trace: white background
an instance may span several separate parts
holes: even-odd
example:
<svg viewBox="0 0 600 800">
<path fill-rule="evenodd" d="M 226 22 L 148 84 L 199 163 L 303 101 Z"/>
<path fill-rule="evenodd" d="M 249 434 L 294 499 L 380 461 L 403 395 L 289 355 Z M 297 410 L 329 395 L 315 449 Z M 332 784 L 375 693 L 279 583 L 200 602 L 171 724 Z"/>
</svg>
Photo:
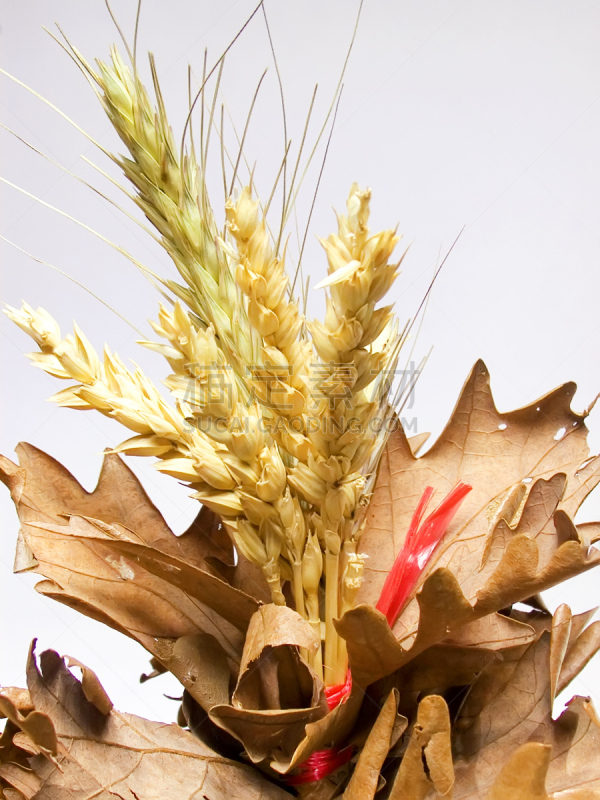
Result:
<svg viewBox="0 0 600 800">
<path fill-rule="evenodd" d="M 475 358 L 486 360 L 499 409 L 507 410 L 530 402 L 562 382 L 573 379 L 580 385 L 573 407 L 582 411 L 600 390 L 598 298 L 600 285 L 600 55 L 600 0 L 365 0 L 304 258 L 314 286 L 326 267 L 314 234 L 326 235 L 335 227 L 331 206 L 342 209 L 351 181 L 373 187 L 373 229 L 399 225 L 411 247 L 394 293 L 401 319 L 415 312 L 438 260 L 466 226 L 437 283 L 416 349 L 420 355 L 435 346 L 408 415 L 417 417 L 418 430 L 439 433 Z M 95 668 L 117 707 L 156 719 L 172 720 L 177 706 L 161 695 L 181 693 L 177 682 L 167 675 L 141 687 L 136 681 L 148 663 L 142 648 L 108 629 L 34 593 L 32 576 L 14 576 L 11 571 L 18 522 L 7 493 L 3 491 L 0 548 L 2 641 L 0 683 L 23 685 L 26 651 L 32 637 Z M 71 61 L 41 28 L 59 22 L 73 43 L 90 59 L 106 57 L 116 34 L 102 0 L 6 0 L 0 4 L 2 67 L 58 106 L 106 147 L 119 148 L 97 100 Z M 128 436 L 120 426 L 97 415 L 54 408 L 44 400 L 63 385 L 29 366 L 22 353 L 32 349 L 28 338 L 5 318 L 1 319 L 3 416 L 0 450 L 11 458 L 16 441 L 27 440 L 61 460 L 91 491 L 98 475 L 102 451 Z M 130 263 L 87 231 L 5 185 L 0 230 L 10 241 L 72 275 L 149 335 L 147 319 L 156 313 L 157 295 Z M 354 26 L 357 4 L 348 0 L 267 0 L 266 6 L 285 91 L 289 133 L 297 147 L 314 84 L 319 83 L 313 136 L 326 113 Z M 199 77 L 205 46 L 212 64 L 254 9 L 253 1 L 143 0 L 139 52 L 154 51 L 174 130 L 180 135 L 187 105 L 187 62 Z M 2 301 L 19 306 L 21 299 L 50 310 L 67 333 L 74 317 L 99 350 L 105 341 L 125 359 L 134 358 L 157 382 L 166 373 L 159 358 L 134 345 L 137 334 L 105 306 L 68 280 L 2 242 Z M 222 91 L 231 117 L 240 129 L 262 69 L 269 66 L 245 147 L 263 196 L 267 196 L 283 150 L 279 92 L 264 23 L 259 13 L 242 36 L 226 61 Z M 2 130 L 2 176 L 97 230 L 164 275 L 171 269 L 166 257 L 133 222 Z M 80 158 L 84 155 L 106 168 L 105 158 L 61 117 L 23 89 L 4 78 L 0 104 L 3 123 L 59 163 L 117 198 L 119 194 Z M 182 532 L 197 509 L 174 480 L 160 477 L 146 461 L 128 459 L 175 531 Z M 548 603 L 569 602 L 575 612 L 599 604 L 598 577 L 592 572 L 548 593 Z M 599 695 L 600 659 L 593 661 L 573 687 L 578 693 Z M 304 226 L 324 148 L 320 148 L 299 203 L 299 227 Z M 135 0 L 115 0 L 114 9 L 131 39 Z M 211 173 L 215 208 L 222 205 L 216 148 Z M 600 449 L 600 413 L 590 416 L 592 451 Z M 593 519 L 600 511 L 600 501 L 591 499 L 579 519 Z M 315 292 L 309 310 L 319 314 L 322 305 Z"/>
</svg>

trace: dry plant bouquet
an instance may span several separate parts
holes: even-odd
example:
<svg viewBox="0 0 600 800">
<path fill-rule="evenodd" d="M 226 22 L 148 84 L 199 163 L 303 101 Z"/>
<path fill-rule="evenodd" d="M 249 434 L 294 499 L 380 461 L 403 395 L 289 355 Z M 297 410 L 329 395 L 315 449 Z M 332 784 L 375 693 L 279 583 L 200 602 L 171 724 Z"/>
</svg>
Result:
<svg viewBox="0 0 600 800">
<path fill-rule="evenodd" d="M 399 800 L 441 797 L 536 800 L 600 798 L 600 722 L 589 699 L 576 696 L 556 720 L 551 705 L 600 647 L 600 623 L 563 605 L 550 615 L 539 593 L 599 563 L 600 523 L 574 524 L 580 503 L 600 480 L 600 462 L 588 455 L 584 415 L 571 411 L 572 383 L 562 386 L 530 406 L 500 415 L 495 406 L 485 365 L 476 363 L 442 436 L 419 458 L 424 436 L 406 437 L 398 418 L 407 389 L 393 381 L 413 323 L 400 326 L 385 298 L 399 271 L 396 230 L 369 230 L 370 192 L 353 184 L 335 232 L 321 241 L 329 264 L 324 322 L 305 319 L 306 284 L 298 269 L 288 278 L 285 230 L 294 205 L 302 158 L 291 163 L 287 144 L 278 181 L 288 173 L 281 211 L 259 200 L 239 176 L 245 133 L 226 180 L 224 224 L 219 228 L 205 181 L 211 129 L 219 135 L 218 94 L 223 58 L 207 69 L 178 143 L 171 131 L 152 58 L 153 93 L 142 84 L 134 52 L 92 65 L 68 42 L 65 46 L 88 78 L 123 145 L 122 154 L 105 153 L 126 175 L 128 196 L 138 205 L 179 272 L 180 282 L 161 278 L 138 264 L 164 297 L 153 325 L 158 340 L 139 342 L 167 360 L 170 402 L 139 369 L 131 370 L 107 347 L 100 356 L 79 327 L 65 336 L 48 311 L 24 306 L 5 313 L 36 342 L 32 364 L 69 384 L 53 398 L 60 406 L 100 412 L 121 422 L 133 434 L 106 455 L 97 488 L 88 494 L 56 460 L 27 443 L 18 446 L 19 465 L 0 459 L 1 476 L 13 495 L 20 521 L 15 570 L 40 573 L 37 590 L 135 639 L 150 653 L 155 675 L 170 670 L 184 687 L 177 724 L 165 725 L 116 711 L 94 672 L 50 650 L 36 656 L 34 642 L 27 665 L 28 689 L 2 688 L 0 710 L 7 720 L 0 742 L 0 795 L 6 799 L 263 800 L 289 797 Z M 185 535 L 175 537 L 119 454 L 156 458 L 156 469 L 188 485 L 202 507 Z M 191 132 L 193 110 L 200 117 L 199 136 Z M 223 166 L 230 155 L 221 144 Z"/>
</svg>

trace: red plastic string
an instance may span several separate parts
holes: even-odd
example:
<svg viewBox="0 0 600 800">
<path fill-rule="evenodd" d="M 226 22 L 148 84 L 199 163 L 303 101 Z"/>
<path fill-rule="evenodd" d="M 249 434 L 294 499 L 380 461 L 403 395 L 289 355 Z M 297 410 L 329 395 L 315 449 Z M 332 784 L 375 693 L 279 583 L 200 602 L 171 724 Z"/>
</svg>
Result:
<svg viewBox="0 0 600 800">
<path fill-rule="evenodd" d="M 353 752 L 353 745 L 341 749 L 331 748 L 315 752 L 298 767 L 299 771 L 297 775 L 288 777 L 287 782 L 290 786 L 294 786 L 318 781 L 340 768 L 351 759 Z M 325 693 L 329 709 L 332 710 L 342 703 L 346 701 L 351 692 L 352 686 L 351 672 L 348 671 L 345 683 L 337 685 L 325 687 Z"/>
<path fill-rule="evenodd" d="M 340 750 L 333 748 L 315 752 L 299 767 L 300 773 L 286 779 L 289 785 L 294 786 L 318 781 L 332 773 L 344 765 L 351 759 L 353 752 L 353 746 L 351 745 Z"/>
<path fill-rule="evenodd" d="M 426 487 L 412 518 L 403 546 L 384 584 L 377 607 L 386 617 L 391 628 L 394 625 L 409 596 L 413 590 L 423 569 L 445 533 L 447 528 L 463 500 L 473 487 L 460 482 L 421 524 L 421 520 L 434 492 L 431 486 Z"/>
<path fill-rule="evenodd" d="M 326 686 L 324 690 L 330 711 L 337 707 L 340 703 L 345 701 L 351 692 L 352 686 L 352 678 L 350 670 L 348 670 L 345 683 L 333 686 Z"/>
</svg>

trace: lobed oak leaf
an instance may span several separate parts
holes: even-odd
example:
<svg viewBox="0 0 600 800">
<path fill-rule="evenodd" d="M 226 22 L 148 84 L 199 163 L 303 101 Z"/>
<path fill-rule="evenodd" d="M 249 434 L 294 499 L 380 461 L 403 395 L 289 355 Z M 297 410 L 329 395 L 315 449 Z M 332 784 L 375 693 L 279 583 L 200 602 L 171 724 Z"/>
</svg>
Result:
<svg viewBox="0 0 600 800">
<path fill-rule="evenodd" d="M 506 648 L 486 664 L 475 678 L 452 726 L 445 699 L 429 693 L 418 705 L 408 744 L 401 754 L 402 760 L 388 794 L 389 800 L 421 800 L 448 797 L 458 800 L 590 800 L 600 797 L 600 722 L 589 699 L 574 698 L 557 720 L 552 719 L 553 691 L 560 691 L 592 655 L 600 649 L 600 633 L 597 623 L 588 624 L 593 611 L 573 616 L 567 606 L 559 608 L 553 618 L 541 611 L 515 612 L 520 619 L 527 619 L 535 633 L 535 641 Z M 405 695 L 405 709 L 412 690 L 420 687 L 419 664 L 434 663 L 434 653 L 448 645 L 439 645 L 429 649 L 381 683 L 383 696 L 395 679 Z M 360 797 L 369 800 L 376 796 L 378 783 L 372 777 Z M 382 736 L 378 744 L 387 743 L 389 751 L 375 762 L 380 770 L 395 751 L 389 747 L 389 737 Z M 446 662 L 440 653 L 440 674 Z"/>
<path fill-rule="evenodd" d="M 467 623 L 455 630 L 443 640 L 443 644 L 474 648 L 480 648 L 497 651 L 530 643 L 535 637 L 535 630 L 527 623 L 501 613 L 495 613 L 477 619 L 471 623 Z"/>
<path fill-rule="evenodd" d="M 585 415 L 573 412 L 569 405 L 575 390 L 574 384 L 564 385 L 528 407 L 500 415 L 491 396 L 488 372 L 482 362 L 476 363 L 446 429 L 428 452 L 419 458 L 414 455 L 409 441 L 400 429 L 392 434 L 384 453 L 360 547 L 366 554 L 365 579 L 357 600 L 361 605 L 347 613 L 336 628 L 347 641 L 354 677 L 365 684 L 381 678 L 438 641 L 463 635 L 458 632 L 465 624 L 485 640 L 488 619 L 473 627 L 474 623 L 600 563 L 600 552 L 590 549 L 590 544 L 598 539 L 600 527 L 592 524 L 578 529 L 570 518 L 588 493 L 600 480 L 600 460 L 587 458 Z M 461 481 L 473 487 L 428 563 L 389 636 L 383 618 L 372 607 L 377 603 L 384 581 L 401 549 L 413 513 L 427 485 L 445 494 Z"/>
<path fill-rule="evenodd" d="M 31 710 L 30 706 L 20 708 L 14 703 L 10 692 L 1 691 L 0 696 L 0 711 L 3 716 L 23 731 L 36 746 L 45 752 L 55 754 L 57 750 L 57 743 L 56 734 L 51 719 L 46 715 L 36 710 Z"/>
<path fill-rule="evenodd" d="M 251 760 L 258 763 L 270 757 L 280 761 L 290 757 L 304 736 L 306 724 L 323 717 L 328 709 L 322 683 L 300 656 L 300 648 L 314 650 L 318 645 L 312 627 L 298 614 L 290 608 L 271 604 L 260 607 L 250 621 L 236 680 L 230 670 L 226 654 L 217 639 L 208 635 L 188 636 L 177 640 L 166 663 L 171 672 L 181 681 L 189 695 L 186 714 L 197 718 L 190 700 L 195 701 L 205 713 L 208 720 L 242 743 Z M 232 679 L 236 683 L 231 691 Z"/>
<path fill-rule="evenodd" d="M 406 718 L 399 716 L 397 712 L 398 706 L 398 692 L 394 689 L 390 693 L 371 729 L 360 755 L 349 783 L 343 795 L 343 800 L 363 800 L 374 796 L 379 786 L 381 769 L 390 749 L 394 735 L 394 728 L 401 724 L 400 730 L 405 729 L 407 722 Z"/>
<path fill-rule="evenodd" d="M 236 685 L 230 703 L 213 705 L 209 710 L 210 719 L 242 742 L 250 758 L 256 762 L 269 758 L 279 761 L 290 758 L 305 735 L 305 726 L 325 716 L 328 709 L 322 683 L 301 657 L 299 649 L 315 650 L 319 645 L 310 624 L 294 611 L 286 607 L 270 604 L 261 607 L 253 616 L 248 629 Z"/>
<path fill-rule="evenodd" d="M 14 764 L 14 769 L 0 768 L 2 777 L 25 797 L 40 800 L 54 800 L 59 797 L 72 798 L 94 797 L 103 800 L 117 797 L 132 800 L 180 800 L 204 797 L 227 797 L 233 800 L 284 800 L 289 794 L 273 784 L 252 768 L 219 756 L 178 726 L 152 722 L 112 710 L 106 716 L 88 701 L 81 685 L 67 668 L 64 660 L 53 651 L 46 651 L 40 657 L 40 669 L 36 663 L 32 649 L 27 670 L 29 688 L 37 713 L 45 714 L 51 719 L 58 737 L 58 754 L 51 760 L 41 755 L 30 758 L 30 770 Z"/>
<path fill-rule="evenodd" d="M 498 652 L 490 649 L 471 647 L 460 647 L 455 645 L 442 643 L 429 648 L 397 670 L 369 688 L 369 696 L 378 695 L 382 690 L 385 694 L 393 686 L 404 694 L 411 692 L 439 693 L 455 686 L 469 686 L 489 664 L 501 658 Z"/>
<path fill-rule="evenodd" d="M 140 540 L 150 547 L 203 567 L 207 556 L 216 556 L 228 563 L 233 563 L 231 546 L 223 535 L 215 538 L 214 519 L 207 511 L 202 511 L 199 518 L 180 538 L 173 534 L 160 513 L 152 503 L 137 478 L 118 455 L 106 452 L 96 488 L 88 494 L 67 469 L 51 456 L 28 443 L 21 443 L 14 449 L 19 458 L 19 466 L 17 470 L 3 459 L 3 480 L 11 489 L 15 503 L 21 501 L 21 514 L 33 513 L 37 520 L 57 523 L 64 522 L 65 516 L 75 515 L 97 519 L 111 525 L 118 524 L 136 532 Z"/>
<path fill-rule="evenodd" d="M 107 454 L 96 491 L 88 494 L 58 462 L 30 445 L 20 445 L 21 468 L 4 458 L 0 458 L 0 476 L 10 488 L 21 521 L 20 546 L 16 567 L 41 573 L 46 579 L 36 589 L 136 639 L 161 662 L 167 657 L 173 642 L 180 637 L 208 632 L 219 640 L 233 664 L 239 663 L 245 628 L 259 604 L 255 599 L 230 585 L 215 573 L 208 562 L 221 547 L 219 535 L 212 544 L 208 538 L 215 525 L 214 514 L 201 512 L 199 518 L 181 538 L 172 533 L 135 478 L 118 456 Z M 202 518 L 209 528 L 202 533 Z M 225 562 L 231 553 L 223 548 Z"/>
<path fill-rule="evenodd" d="M 390 800 L 400 800 L 404 798 L 412 800 L 424 800 L 428 796 L 443 797 L 451 797 L 454 781 L 450 733 L 450 719 L 447 704 L 441 696 L 429 695 L 421 701 L 408 745 L 389 795 Z"/>
<path fill-rule="evenodd" d="M 454 800 L 469 800 L 489 796 L 489 800 L 495 800 L 521 775 L 522 800 L 553 797 L 553 792 L 565 792 L 564 797 L 596 797 L 592 790 L 600 790 L 600 727 L 590 702 L 576 697 L 557 720 L 552 720 L 552 688 L 561 685 L 561 665 L 552 650 L 565 627 L 565 619 L 570 621 L 570 631 L 563 658 L 563 666 L 583 636 L 585 642 L 596 639 L 595 626 L 583 627 L 590 615 L 571 616 L 568 609 L 561 608 L 556 615 L 550 632 L 545 630 L 532 645 L 506 652 L 504 662 L 491 664 L 474 684 L 455 723 L 454 746 L 459 759 L 455 764 L 456 780 L 454 791 Z"/>
</svg>

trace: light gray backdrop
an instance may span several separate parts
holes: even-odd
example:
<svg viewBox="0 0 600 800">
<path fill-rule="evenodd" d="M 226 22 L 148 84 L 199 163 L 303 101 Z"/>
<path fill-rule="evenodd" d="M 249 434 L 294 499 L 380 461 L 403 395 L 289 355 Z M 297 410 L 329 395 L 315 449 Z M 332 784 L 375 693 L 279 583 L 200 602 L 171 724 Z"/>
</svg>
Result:
<svg viewBox="0 0 600 800">
<path fill-rule="evenodd" d="M 526 404 L 568 379 L 580 384 L 573 407 L 583 410 L 600 390 L 599 346 L 600 164 L 597 153 L 600 130 L 600 0 L 366 0 L 307 243 L 305 265 L 315 284 L 325 273 L 324 258 L 314 237 L 334 230 L 333 205 L 341 210 L 352 180 L 373 187 L 373 228 L 399 225 L 411 247 L 394 294 L 401 319 L 413 314 L 438 262 L 464 226 L 464 230 L 437 283 L 417 346 L 418 355 L 435 348 L 406 415 L 420 430 L 439 433 L 474 360 L 482 356 L 491 370 L 494 393 L 501 411 Z M 141 687 L 136 678 L 148 666 L 145 652 L 125 638 L 34 593 L 34 578 L 10 573 L 18 522 L 7 493 L 2 491 L 0 683 L 23 685 L 26 652 L 31 637 L 89 664 L 98 673 L 117 707 L 156 719 L 172 720 L 177 706 L 162 694 L 180 694 L 179 684 L 167 675 Z M 90 59 L 106 57 L 116 34 L 102 0 L 4 0 L 0 5 L 2 67 L 48 99 L 107 147 L 119 147 L 98 103 L 74 65 L 42 29 L 59 22 L 73 43 Z M 90 489 L 95 485 L 103 449 L 128 436 L 120 426 L 95 414 L 56 409 L 44 400 L 63 385 L 29 366 L 23 354 L 32 348 L 26 336 L 2 318 L 3 422 L 0 450 L 11 457 L 15 443 L 25 439 L 53 454 Z M 144 331 L 158 304 L 155 292 L 130 263 L 86 230 L 16 190 L 3 185 L 2 234 L 35 256 L 66 271 Z M 289 133 L 297 147 L 314 84 L 319 84 L 312 136 L 324 118 L 351 38 L 358 4 L 347 0 L 267 0 L 266 6 L 285 91 Z M 154 51 L 174 130 L 180 134 L 187 104 L 187 63 L 199 77 L 206 46 L 212 64 L 254 9 L 253 0 L 143 0 L 139 52 Z M 118 316 L 73 283 L 2 241 L 2 300 L 16 306 L 22 299 L 50 310 L 67 333 L 74 317 L 98 349 L 105 341 L 125 359 L 134 358 L 157 382 L 165 373 L 161 360 L 135 345 L 136 334 Z M 2 130 L 2 176 L 98 231 L 152 268 L 167 273 L 169 262 L 135 224 L 89 190 Z M 245 148 L 263 195 L 267 195 L 284 148 L 279 93 L 264 23 L 259 13 L 227 58 L 223 82 L 228 115 L 240 130 L 262 69 L 268 68 Z M 41 101 L 5 77 L 0 104 L 3 123 L 56 161 L 117 198 L 119 194 L 80 157 L 85 155 L 106 169 L 106 161 L 82 135 Z M 141 460 L 128 459 L 173 528 L 181 533 L 197 511 L 185 490 Z M 552 608 L 565 600 L 578 612 L 598 604 L 598 576 L 592 572 L 546 595 Z M 298 228 L 304 228 L 323 151 L 320 147 L 298 206 Z M 572 688 L 581 694 L 594 694 L 600 672 L 597 658 Z M 115 0 L 113 8 L 131 38 L 135 0 Z M 221 207 L 217 149 L 212 151 L 211 182 L 217 207 Z M 592 451 L 600 446 L 600 413 L 590 417 Z M 600 501 L 591 499 L 579 519 L 592 519 L 600 513 Z M 320 313 L 323 304 L 315 291 L 309 300 L 311 313 Z"/>
</svg>

